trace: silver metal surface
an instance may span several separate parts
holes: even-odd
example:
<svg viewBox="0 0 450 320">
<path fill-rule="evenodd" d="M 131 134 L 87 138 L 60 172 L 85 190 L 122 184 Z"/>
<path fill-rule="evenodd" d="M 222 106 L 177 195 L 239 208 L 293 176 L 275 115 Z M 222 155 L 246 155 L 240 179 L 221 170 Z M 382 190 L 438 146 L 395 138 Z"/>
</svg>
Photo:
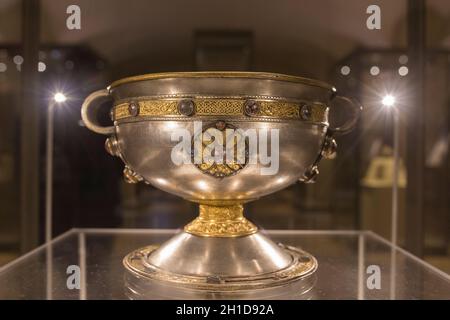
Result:
<svg viewBox="0 0 450 320">
<path fill-rule="evenodd" d="M 292 262 L 292 257 L 272 241 L 259 232 L 248 236 L 232 238 L 200 237 L 185 232 L 181 232 L 163 244 L 148 257 L 148 263 L 159 268 L 176 274 L 195 275 L 240 276 L 249 276 L 272 272 L 288 267 Z"/>
<path fill-rule="evenodd" d="M 193 72 L 189 73 L 173 73 L 161 74 L 157 77 L 136 77 L 144 80 L 132 81 L 124 79 L 112 84 L 109 90 L 115 101 L 127 100 L 133 97 L 143 97 L 159 95 L 183 95 L 190 94 L 194 95 L 223 96 L 257 96 L 280 97 L 288 99 L 296 99 L 300 97 L 307 100 L 328 103 L 330 99 L 335 93 L 335 89 L 330 85 L 316 80 L 273 74 L 264 74 L 256 72 L 200 72 L 198 73 Z"/>
<path fill-rule="evenodd" d="M 275 244 L 259 232 L 251 235 L 233 238 L 198 237 L 182 231 L 159 247 L 151 246 L 135 250 L 124 258 L 124 265 L 131 275 L 143 282 L 154 282 L 180 288 L 189 288 L 195 290 L 207 290 L 213 292 L 230 292 L 258 289 L 262 290 L 281 286 L 310 277 L 317 268 L 317 261 L 313 256 L 297 248 Z"/>
<path fill-rule="evenodd" d="M 282 189 L 296 182 L 314 162 L 320 152 L 326 130 L 325 126 L 301 123 L 297 121 L 269 122 L 257 121 L 226 121 L 238 128 L 245 130 L 251 128 L 259 129 L 264 128 L 279 129 L 279 172 L 275 175 L 261 175 L 260 171 L 263 166 L 259 162 L 255 164 L 249 163 L 236 175 L 222 179 L 218 179 L 203 173 L 193 164 L 175 165 L 171 159 L 171 153 L 177 142 L 171 142 L 171 132 L 178 128 L 185 128 L 193 133 L 193 121 L 184 121 L 157 120 L 122 123 L 116 126 L 116 133 L 120 150 L 125 163 L 152 185 L 160 189 L 192 201 L 201 202 L 207 200 L 235 200 L 241 202 L 246 202 Z M 209 123 L 211 119 L 203 119 L 205 126 Z"/>
<path fill-rule="evenodd" d="M 222 292 L 216 292 L 208 290 L 196 290 L 195 288 L 181 287 L 174 286 L 169 283 L 165 283 L 156 281 L 151 281 L 127 272 L 124 277 L 125 286 L 124 287 L 124 293 L 128 299 L 135 300 L 200 300 L 204 299 L 209 300 L 235 300 L 239 299 L 250 300 L 308 300 L 313 299 L 316 293 L 315 286 L 317 279 L 317 275 L 313 274 L 281 286 L 262 289 L 252 289 L 245 290 Z"/>
</svg>

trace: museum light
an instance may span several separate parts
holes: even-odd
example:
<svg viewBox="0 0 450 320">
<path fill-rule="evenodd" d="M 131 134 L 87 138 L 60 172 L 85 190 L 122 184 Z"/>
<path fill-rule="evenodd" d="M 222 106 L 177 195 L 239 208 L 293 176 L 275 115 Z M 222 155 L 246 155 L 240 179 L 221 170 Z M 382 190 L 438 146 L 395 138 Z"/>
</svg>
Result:
<svg viewBox="0 0 450 320">
<path fill-rule="evenodd" d="M 56 105 L 60 105 L 66 101 L 67 101 L 67 96 L 63 93 L 61 91 L 57 91 L 50 100 L 47 107 L 47 120 L 46 163 L 46 187 L 45 210 L 45 239 L 47 243 L 51 241 L 52 237 L 52 210 L 53 192 L 52 188 L 53 182 L 53 155 L 54 143 L 53 139 L 54 135 L 54 112 Z"/>
<path fill-rule="evenodd" d="M 388 94 L 389 95 L 384 96 L 382 100 L 382 103 L 384 106 L 391 107 L 395 104 L 396 100 L 397 99 L 393 96 Z"/>
<path fill-rule="evenodd" d="M 55 102 L 60 103 L 65 102 L 67 99 L 66 95 L 60 92 L 57 92 L 54 96 L 54 98 L 53 96 Z"/>
<path fill-rule="evenodd" d="M 392 195 L 392 199 L 391 204 L 392 208 L 391 221 L 391 241 L 395 246 L 397 242 L 398 206 L 398 182 L 399 160 L 399 134 L 400 130 L 399 115 L 399 109 L 394 107 L 396 103 L 396 97 L 390 94 L 385 94 L 381 101 L 382 105 L 390 109 L 392 115 L 393 133 L 393 172 Z"/>
</svg>

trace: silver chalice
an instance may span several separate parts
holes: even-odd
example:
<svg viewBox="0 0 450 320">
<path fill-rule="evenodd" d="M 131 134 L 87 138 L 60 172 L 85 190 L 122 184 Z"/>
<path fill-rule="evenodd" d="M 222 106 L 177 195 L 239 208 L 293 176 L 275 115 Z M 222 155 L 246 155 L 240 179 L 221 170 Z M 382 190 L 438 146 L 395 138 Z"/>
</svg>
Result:
<svg viewBox="0 0 450 320">
<path fill-rule="evenodd" d="M 307 183 L 313 181 L 318 173 L 318 164 L 323 157 L 333 157 L 337 147 L 332 135 L 345 133 L 354 127 L 361 107 L 351 99 L 338 96 L 334 87 L 317 80 L 279 74 L 251 72 L 182 72 L 150 74 L 126 78 L 112 83 L 107 89 L 94 92 L 84 100 L 81 113 L 84 124 L 92 131 L 109 136 L 104 146 L 110 154 L 121 158 L 125 165 L 124 178 L 131 183 L 143 182 L 199 204 L 199 216 L 171 239 L 160 245 L 153 245 L 133 251 L 124 258 L 123 263 L 128 273 L 141 281 L 155 281 L 161 284 L 209 292 L 231 292 L 282 287 L 311 276 L 318 267 L 316 258 L 301 249 L 273 242 L 259 231 L 243 214 L 243 204 L 282 189 L 298 181 Z M 341 127 L 330 127 L 327 114 L 337 99 L 350 107 L 351 112 Z M 96 120 L 96 112 L 103 99 L 113 99 L 111 115 L 114 124 L 108 127 L 100 126 Z M 232 157 L 226 156 L 231 149 Z"/>
</svg>

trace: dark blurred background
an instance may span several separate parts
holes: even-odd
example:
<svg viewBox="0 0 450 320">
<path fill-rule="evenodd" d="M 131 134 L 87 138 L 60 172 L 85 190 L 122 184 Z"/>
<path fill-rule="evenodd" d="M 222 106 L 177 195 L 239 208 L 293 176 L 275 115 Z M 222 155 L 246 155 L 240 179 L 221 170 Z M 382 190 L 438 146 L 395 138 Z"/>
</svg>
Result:
<svg viewBox="0 0 450 320">
<path fill-rule="evenodd" d="M 383 108 L 381 101 L 386 94 L 395 95 L 400 116 L 399 225 L 399 244 L 450 273 L 450 164 L 448 151 L 450 118 L 450 2 L 446 0 L 330 0 L 228 1 L 69 0 L 0 0 L 0 266 L 44 242 L 46 122 L 49 101 L 56 92 L 63 92 L 69 97 L 66 102 L 55 108 L 53 234 L 57 235 L 73 227 L 177 228 L 195 217 L 196 209 L 194 205 L 144 184 L 128 185 L 121 179 L 122 164 L 103 150 L 104 138 L 87 130 L 80 120 L 80 104 L 88 94 L 124 76 L 156 72 L 204 70 L 243 70 L 277 72 L 320 79 L 335 85 L 340 93 L 358 98 L 365 108 L 357 129 L 350 134 L 338 138 L 338 157 L 322 162 L 317 183 L 308 185 L 298 184 L 248 205 L 248 216 L 265 229 L 369 229 L 390 239 L 392 173 L 393 167 L 392 146 L 393 124 L 391 115 Z M 369 5 L 378 5 L 381 9 L 381 30 L 369 30 L 366 25 Z M 81 29 L 69 30 L 66 25 L 69 5 L 77 5 L 81 10 Z M 102 118 L 108 123 L 107 105 Z"/>
</svg>

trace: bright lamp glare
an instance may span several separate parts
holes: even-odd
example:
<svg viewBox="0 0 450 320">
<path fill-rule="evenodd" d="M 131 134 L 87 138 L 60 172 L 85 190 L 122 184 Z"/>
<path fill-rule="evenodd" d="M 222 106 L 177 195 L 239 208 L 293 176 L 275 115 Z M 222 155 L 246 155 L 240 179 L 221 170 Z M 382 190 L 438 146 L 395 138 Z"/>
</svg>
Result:
<svg viewBox="0 0 450 320">
<path fill-rule="evenodd" d="M 394 105 L 396 100 L 392 95 L 386 95 L 382 100 L 382 104 L 385 106 L 390 107 Z"/>
<path fill-rule="evenodd" d="M 54 95 L 54 99 L 57 103 L 61 103 L 66 101 L 67 99 L 67 97 L 62 93 L 59 92 Z"/>
</svg>

